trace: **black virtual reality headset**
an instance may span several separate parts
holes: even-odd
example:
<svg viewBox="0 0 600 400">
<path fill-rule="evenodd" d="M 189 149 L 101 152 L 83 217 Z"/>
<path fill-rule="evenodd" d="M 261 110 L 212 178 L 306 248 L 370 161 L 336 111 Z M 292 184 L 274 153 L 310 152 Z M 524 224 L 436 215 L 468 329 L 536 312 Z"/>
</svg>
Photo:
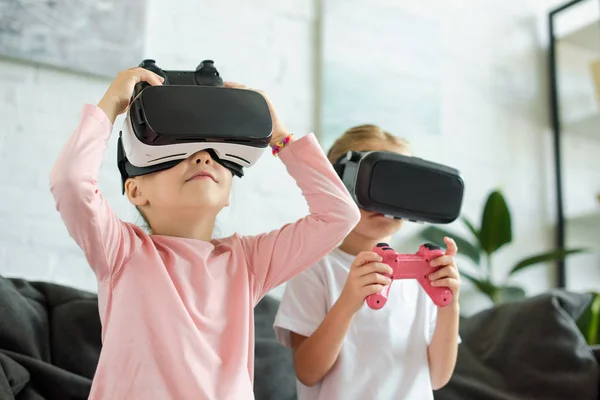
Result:
<svg viewBox="0 0 600 400">
<path fill-rule="evenodd" d="M 405 219 L 415 222 L 423 222 L 445 224 L 453 222 L 459 215 L 461 210 L 464 190 L 464 184 L 459 172 L 455 169 L 418 158 L 385 151 L 375 151 L 361 152 L 349 151 L 334 164 L 334 168 L 359 207 L 368 211 L 380 213 L 390 218 Z"/>
<path fill-rule="evenodd" d="M 250 167 L 257 161 L 270 142 L 272 131 L 272 122 L 267 102 L 261 94 L 254 91 L 224 87 L 222 78 L 210 59 L 199 64 L 195 71 L 168 71 L 160 69 L 153 60 L 144 60 L 139 66 L 155 73 L 164 78 L 162 86 L 154 86 L 142 81 L 135 86 L 131 103 L 118 139 L 118 164 L 123 186 L 127 178 L 146 174 L 170 168 L 198 151 L 207 150 L 215 161 L 229 169 L 234 176 L 243 177 L 243 167 Z"/>
</svg>

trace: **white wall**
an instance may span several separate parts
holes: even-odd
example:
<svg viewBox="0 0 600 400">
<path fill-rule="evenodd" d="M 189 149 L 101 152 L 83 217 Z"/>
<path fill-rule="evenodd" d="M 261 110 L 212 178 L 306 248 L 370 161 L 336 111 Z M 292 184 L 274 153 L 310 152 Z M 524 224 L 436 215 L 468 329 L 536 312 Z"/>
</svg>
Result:
<svg viewBox="0 0 600 400">
<path fill-rule="evenodd" d="M 409 2 L 377 1 L 392 9 L 396 7 L 440 24 L 442 42 L 441 72 L 442 78 L 442 136 L 413 136 L 409 131 L 405 134 L 413 142 L 417 155 L 457 167 L 463 174 L 466 184 L 464 212 L 475 224 L 479 224 L 483 203 L 488 193 L 495 188 L 502 189 L 511 209 L 513 226 L 513 243 L 500 250 L 494 259 L 494 277 L 501 281 L 515 263 L 528 256 L 548 250 L 554 245 L 555 196 L 552 136 L 549 126 L 549 97 L 546 49 L 548 44 L 546 18 L 548 10 L 564 3 L 556 0 L 504 1 L 476 1 L 462 0 L 443 6 L 438 2 Z M 600 210 L 594 198 L 600 187 L 600 163 L 597 157 L 600 151 L 600 125 L 594 138 L 573 138 L 562 140 L 567 183 L 564 188 L 568 202 L 568 211 L 574 212 Z M 574 290 L 591 290 L 600 288 L 600 255 L 578 256 L 577 262 L 569 262 L 568 287 Z M 513 282 L 524 287 L 529 294 L 536 294 L 554 285 L 554 269 L 540 265 L 516 275 Z M 572 94 L 561 98 L 561 104 L 568 104 L 578 96 L 587 95 L 591 88 L 585 74 L 574 74 L 569 82 L 562 76 L 562 93 Z M 396 238 L 399 247 L 408 252 L 418 244 L 413 240 L 403 240 L 422 227 L 411 226 Z M 468 310 L 475 310 L 488 305 L 485 298 L 465 293 L 463 297 Z M 567 244 L 575 247 L 587 245 L 593 234 L 596 242 L 600 241 L 600 222 L 585 232 L 587 243 L 572 240 Z M 461 222 L 455 222 L 448 227 L 468 236 Z M 393 47 L 393 36 L 382 39 Z M 472 271 L 468 263 L 461 267 Z M 573 58 L 563 52 L 562 57 Z M 577 64 L 586 68 L 590 64 Z"/>
<path fill-rule="evenodd" d="M 0 222 L 0 275 L 50 280 L 96 291 L 95 280 L 81 252 L 68 235 L 54 207 L 48 184 L 49 172 L 62 146 L 77 124 L 83 103 L 97 103 L 111 81 L 0 59 Z M 155 59 L 162 67 L 174 69 L 193 69 L 203 59 L 214 59 L 223 77 L 266 90 L 278 107 L 278 111 L 290 129 L 299 133 L 311 132 L 314 128 L 315 99 L 314 10 L 312 1 L 269 1 L 253 2 L 253 6 L 243 6 L 239 1 L 202 2 L 191 0 L 181 0 L 178 6 L 165 7 L 164 2 L 151 0 L 149 6 L 146 57 Z M 276 228 L 305 214 L 308 209 L 294 183 L 287 176 L 281 163 L 267 153 L 256 166 L 246 172 L 246 176 L 234 184 L 232 209 L 225 211 L 218 224 L 221 235 L 227 235 L 234 231 L 253 233 Z M 116 134 L 123 118 L 117 121 L 99 178 L 100 189 L 122 219 L 140 222 L 135 210 L 120 193 L 120 180 L 116 165 Z"/>
<path fill-rule="evenodd" d="M 554 222 L 554 196 L 551 142 L 547 116 L 546 63 L 541 47 L 545 42 L 545 13 L 557 0 L 503 1 L 462 0 L 450 2 L 378 1 L 439 22 L 443 32 L 443 83 L 442 136 L 411 138 L 419 155 L 460 168 L 467 184 L 464 212 L 478 222 L 484 198 L 492 188 L 500 186 L 507 196 L 513 214 L 514 244 L 496 259 L 498 277 L 504 276 L 504 267 L 525 256 L 552 246 L 550 228 Z M 95 291 L 95 282 L 82 254 L 66 233 L 54 206 L 48 187 L 48 174 L 60 148 L 76 125 L 83 102 L 97 103 L 110 81 L 12 61 L 0 60 L 0 261 L 0 275 L 51 280 Z M 146 54 L 166 68 L 192 69 L 204 58 L 214 59 L 223 76 L 268 91 L 287 125 L 297 133 L 311 132 L 317 125 L 318 0 L 266 0 L 247 2 L 228 0 L 217 2 L 178 0 L 166 7 L 162 1 L 150 0 Z M 253 233 L 275 228 L 304 214 L 307 209 L 298 191 L 278 161 L 267 154 L 234 188 L 232 209 L 226 211 L 218 223 L 222 234 Z M 100 188 L 123 219 L 137 220 L 133 209 L 120 194 L 114 136 L 101 171 Z M 553 282 L 548 270 L 542 267 L 522 274 L 518 280 L 533 294 L 545 290 Z M 410 227 L 397 237 L 401 250 L 414 251 L 414 242 L 407 239 L 417 228 Z M 459 223 L 450 228 L 461 230 Z"/>
</svg>

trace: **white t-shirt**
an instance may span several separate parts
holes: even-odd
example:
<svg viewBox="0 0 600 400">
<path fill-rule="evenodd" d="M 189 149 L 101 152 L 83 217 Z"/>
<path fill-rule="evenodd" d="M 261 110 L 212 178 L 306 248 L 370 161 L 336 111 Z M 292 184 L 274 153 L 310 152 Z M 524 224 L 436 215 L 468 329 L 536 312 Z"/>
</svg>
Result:
<svg viewBox="0 0 600 400">
<path fill-rule="evenodd" d="M 298 400 L 424 400 L 433 399 L 433 392 L 430 379 L 427 350 L 433 334 L 437 317 L 437 308 L 416 280 L 394 280 L 386 304 L 381 310 L 373 310 L 365 304 L 354 316 L 344 340 L 338 359 L 330 371 L 321 382 L 312 387 L 306 387 L 297 380 Z M 308 337 L 316 330 L 339 297 L 346 282 L 350 267 L 355 257 L 336 248 L 315 265 L 288 281 L 274 324 L 275 331 L 278 341 L 285 346 L 291 347 L 289 331 Z"/>
</svg>

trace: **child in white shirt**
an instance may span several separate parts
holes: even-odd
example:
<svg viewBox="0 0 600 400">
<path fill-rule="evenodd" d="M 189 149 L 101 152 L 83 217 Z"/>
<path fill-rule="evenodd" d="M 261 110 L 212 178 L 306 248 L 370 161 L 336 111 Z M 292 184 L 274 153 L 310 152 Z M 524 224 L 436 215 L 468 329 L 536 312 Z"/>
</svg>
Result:
<svg viewBox="0 0 600 400">
<path fill-rule="evenodd" d="M 402 221 L 361 209 L 361 221 L 338 247 L 310 268 L 288 282 L 274 325 L 277 338 L 283 345 L 292 348 L 299 400 L 386 400 L 390 399 L 417 400 L 433 399 L 433 391 L 442 387 L 449 381 L 455 366 L 458 344 L 460 278 L 454 259 L 457 249 L 455 242 L 449 238 L 444 239 L 447 245 L 446 254 L 432 261 L 432 265 L 443 267 L 431 275 L 432 285 L 448 287 L 453 292 L 453 301 L 445 307 L 438 309 L 416 280 L 397 280 L 392 287 L 385 307 L 375 311 L 364 304 L 367 296 L 378 292 L 391 281 L 381 274 L 392 271 L 372 249 L 377 243 L 386 242 L 402 226 Z M 374 125 L 363 125 L 348 130 L 334 144 L 327 155 L 332 164 L 348 151 L 389 151 L 409 155 L 409 144 Z"/>
</svg>

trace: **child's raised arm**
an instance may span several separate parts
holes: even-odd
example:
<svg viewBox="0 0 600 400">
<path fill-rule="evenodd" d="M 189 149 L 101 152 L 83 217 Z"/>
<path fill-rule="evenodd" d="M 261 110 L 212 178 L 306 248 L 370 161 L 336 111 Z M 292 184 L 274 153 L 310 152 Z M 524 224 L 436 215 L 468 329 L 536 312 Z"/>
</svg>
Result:
<svg viewBox="0 0 600 400">
<path fill-rule="evenodd" d="M 288 224 L 275 231 L 251 237 L 242 237 L 248 264 L 258 284 L 255 293 L 257 301 L 272 288 L 288 280 L 313 264 L 334 249 L 355 226 L 360 218 L 358 208 L 321 149 L 314 135 L 310 134 L 294 142 L 282 149 L 279 155 L 290 175 L 294 178 L 309 206 L 309 214 L 294 223 Z"/>
<path fill-rule="evenodd" d="M 62 150 L 50 174 L 50 188 L 56 202 L 56 206 L 71 236 L 84 252 L 89 263 L 99 280 L 105 280 L 118 271 L 140 244 L 134 227 L 120 221 L 99 191 L 97 178 L 109 137 L 116 117 L 126 109 L 135 84 L 143 80 L 153 84 L 161 84 L 160 77 L 149 71 L 137 67 L 120 73 L 108 90 L 98 106 L 85 105 L 79 125 Z"/>
<path fill-rule="evenodd" d="M 285 225 L 280 229 L 256 236 L 243 236 L 241 239 L 248 266 L 255 279 L 253 291 L 256 303 L 271 289 L 303 271 L 334 249 L 361 219 L 358 208 L 322 150 L 314 135 L 310 134 L 280 149 L 279 155 L 288 172 L 296 182 L 308 204 L 310 214 L 294 223 Z M 263 92 L 257 91 L 264 96 L 269 106 L 273 123 L 273 131 L 271 147 L 289 137 L 289 133 L 278 117 L 270 100 Z M 244 86 L 233 82 L 225 82 L 226 87 L 249 89 Z"/>
</svg>

